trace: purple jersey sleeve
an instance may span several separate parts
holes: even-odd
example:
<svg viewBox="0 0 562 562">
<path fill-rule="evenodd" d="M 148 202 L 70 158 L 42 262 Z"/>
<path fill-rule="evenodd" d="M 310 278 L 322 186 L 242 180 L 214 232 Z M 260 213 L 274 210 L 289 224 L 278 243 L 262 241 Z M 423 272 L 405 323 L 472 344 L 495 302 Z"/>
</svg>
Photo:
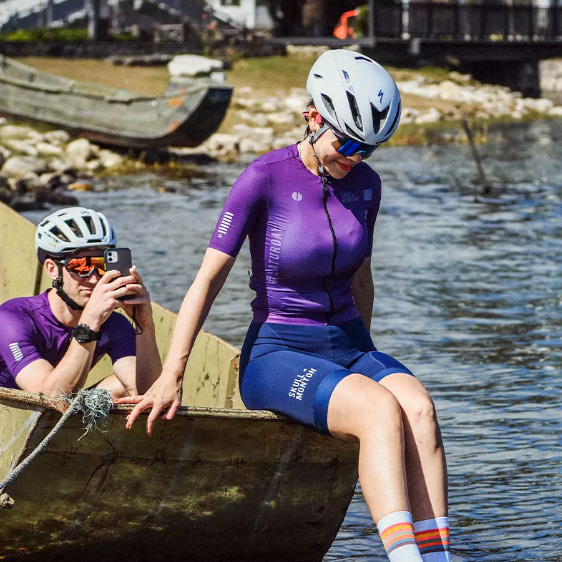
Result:
<svg viewBox="0 0 562 562">
<path fill-rule="evenodd" d="M 107 336 L 107 349 L 103 349 L 110 357 L 113 363 L 122 358 L 136 355 L 136 338 L 134 330 L 128 320 L 124 315 L 114 312 L 110 316 L 104 324 L 103 328 L 104 336 Z"/>
<path fill-rule="evenodd" d="M 0 333 L 0 354 L 6 366 L 7 371 L 11 374 L 14 379 L 21 370 L 34 361 L 43 358 L 37 347 L 36 332 L 35 327 L 31 319 L 25 315 L 16 315 L 12 310 L 0 310 L 0 326 L 2 326 Z"/>
<path fill-rule="evenodd" d="M 247 235 L 255 223 L 258 216 L 267 209 L 267 205 L 269 190 L 269 177 L 265 165 L 258 160 L 252 163 L 241 175 L 233 185 L 218 221 L 210 242 L 209 247 L 220 251 L 233 257 L 237 256 Z"/>
</svg>

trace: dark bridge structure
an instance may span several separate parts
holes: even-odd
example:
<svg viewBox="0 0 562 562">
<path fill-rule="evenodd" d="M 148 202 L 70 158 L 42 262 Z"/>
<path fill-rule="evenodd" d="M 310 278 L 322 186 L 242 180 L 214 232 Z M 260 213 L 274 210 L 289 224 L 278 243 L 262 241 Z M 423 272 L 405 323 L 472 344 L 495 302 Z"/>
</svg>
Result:
<svg viewBox="0 0 562 562">
<path fill-rule="evenodd" d="M 471 3 L 429 0 L 396 2 L 385 0 L 369 0 L 368 32 L 364 37 L 341 40 L 330 37 L 289 37 L 272 39 L 295 44 L 326 44 L 333 47 L 349 44 L 359 44 L 363 52 L 384 63 L 399 64 L 445 64 L 462 72 L 468 72 L 481 81 L 506 85 L 530 97 L 540 97 L 539 72 L 539 60 L 562 56 L 562 7 L 557 2 L 546 7 L 525 4 L 478 2 Z"/>
</svg>

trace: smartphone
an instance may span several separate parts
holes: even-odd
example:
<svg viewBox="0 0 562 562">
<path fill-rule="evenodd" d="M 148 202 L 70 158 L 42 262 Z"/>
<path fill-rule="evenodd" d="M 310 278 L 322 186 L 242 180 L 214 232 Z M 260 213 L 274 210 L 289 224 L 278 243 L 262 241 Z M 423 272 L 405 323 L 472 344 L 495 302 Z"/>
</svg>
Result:
<svg viewBox="0 0 562 562">
<path fill-rule="evenodd" d="M 116 248 L 114 249 L 109 249 L 105 250 L 104 255 L 107 270 L 116 270 L 120 272 L 122 276 L 129 276 L 132 265 L 132 258 L 130 248 Z M 133 295 L 127 295 L 120 298 L 121 301 L 129 300 L 136 297 Z"/>
</svg>

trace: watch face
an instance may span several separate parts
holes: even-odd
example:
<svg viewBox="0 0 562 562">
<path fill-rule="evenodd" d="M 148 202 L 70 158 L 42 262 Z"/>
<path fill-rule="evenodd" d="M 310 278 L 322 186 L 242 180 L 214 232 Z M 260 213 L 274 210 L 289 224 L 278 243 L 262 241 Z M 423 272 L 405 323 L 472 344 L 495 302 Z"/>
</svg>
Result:
<svg viewBox="0 0 562 562">
<path fill-rule="evenodd" d="M 84 324 L 79 324 L 74 328 L 73 333 L 74 338 L 80 343 L 87 343 L 93 340 L 95 336 L 95 332 L 92 331 L 89 327 Z"/>
</svg>

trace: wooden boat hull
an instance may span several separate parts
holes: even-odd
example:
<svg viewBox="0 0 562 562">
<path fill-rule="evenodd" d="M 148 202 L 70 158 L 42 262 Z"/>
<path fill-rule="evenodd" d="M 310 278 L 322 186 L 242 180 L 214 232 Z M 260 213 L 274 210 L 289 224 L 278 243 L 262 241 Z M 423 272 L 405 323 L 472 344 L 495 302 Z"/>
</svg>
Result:
<svg viewBox="0 0 562 562">
<path fill-rule="evenodd" d="M 103 144 L 137 148 L 152 148 L 168 146 L 198 146 L 218 129 L 229 104 L 233 88 L 226 85 L 208 81 L 172 91 L 160 96 L 145 96 L 98 85 L 78 82 L 37 70 L 0 55 L 0 112 L 9 115 L 66 129 L 73 134 L 82 136 Z"/>
<path fill-rule="evenodd" d="M 46 448 L 5 491 L 17 502 L 12 509 L 0 509 L 0 560 L 108 562 L 164 562 L 177 561 L 210 562 L 320 562 L 336 536 L 354 492 L 357 478 L 358 447 L 320 434 L 269 412 L 243 410 L 237 383 L 239 350 L 213 335 L 201 331 L 188 362 L 182 406 L 174 420 L 158 422 L 151 438 L 146 437 L 143 417 L 129 430 L 125 430 L 125 417 L 130 408 L 122 406 L 113 409 L 104 433 L 93 432 L 80 439 L 84 430 L 80 415 L 72 416 Z M 56 403 L 38 395 L 0 388 L 0 481 L 39 444 L 60 417 Z M 0 203 L 0 300 L 39 292 L 50 282 L 39 266 L 31 276 L 36 258 L 33 246 L 34 225 Z M 175 321 L 175 314 L 154 304 L 154 315 L 160 350 L 165 356 Z M 87 386 L 111 372 L 109 362 L 101 361 L 89 375 Z"/>
<path fill-rule="evenodd" d="M 356 483 L 357 448 L 322 435 L 268 413 L 183 408 L 173 421 L 159 423 L 150 439 L 145 436 L 143 420 L 128 431 L 124 427 L 127 407 L 112 413 L 105 433 L 93 432 L 79 440 L 84 430 L 80 415 L 72 417 L 48 446 L 7 490 L 17 504 L 12 509 L 0 511 L 0 555 L 11 561 L 25 555 L 26 560 L 158 561 L 173 560 L 206 561 L 320 561 L 332 542 L 344 517 Z M 2 455 L 0 478 L 4 477 L 11 463 L 33 450 L 58 420 L 59 412 L 41 405 L 38 396 L 0 388 L 0 448 Z"/>
</svg>

